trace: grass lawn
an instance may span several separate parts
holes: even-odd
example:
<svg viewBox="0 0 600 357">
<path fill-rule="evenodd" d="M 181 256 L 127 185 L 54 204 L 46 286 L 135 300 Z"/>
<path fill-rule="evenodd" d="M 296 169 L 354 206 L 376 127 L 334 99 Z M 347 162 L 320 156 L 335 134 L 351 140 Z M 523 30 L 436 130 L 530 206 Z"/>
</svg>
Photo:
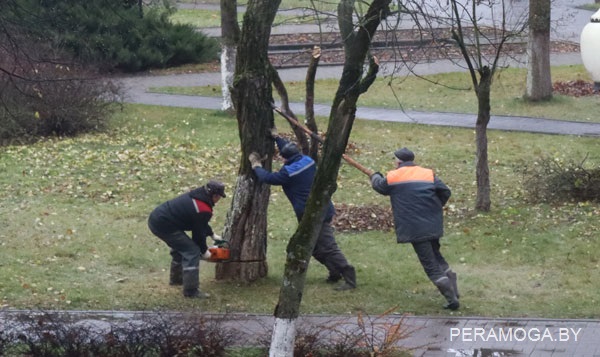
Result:
<svg viewBox="0 0 600 357">
<path fill-rule="evenodd" d="M 221 24 L 220 11 L 201 9 L 179 9 L 169 17 L 173 23 L 186 24 L 199 28 L 203 28 L 220 27 Z M 314 22 L 314 18 L 310 16 L 287 15 L 285 13 L 276 15 L 274 22 L 275 25 L 282 24 L 297 24 L 310 22 Z M 238 23 L 242 23 L 244 13 L 240 12 L 238 15 Z"/>
<path fill-rule="evenodd" d="M 201 288 L 212 295 L 208 301 L 190 301 L 182 298 L 179 289 L 168 285 L 169 254 L 166 245 L 152 235 L 146 227 L 147 216 L 156 205 L 214 177 L 227 183 L 228 197 L 217 204 L 212 226 L 220 233 L 230 204 L 240 158 L 236 119 L 211 111 L 136 105 L 127 105 L 115 118 L 110 132 L 67 139 L 50 139 L 33 145 L 0 147 L 0 225 L 1 304 L 4 308 L 149 310 L 160 309 L 272 313 L 277 300 L 283 270 L 285 245 L 297 225 L 290 206 L 281 189 L 273 188 L 269 212 L 268 277 L 250 285 L 215 281 L 213 263 L 201 263 Z M 557 205 L 527 204 L 517 169 L 545 158 L 580 161 L 588 154 L 587 164 L 597 168 L 600 162 L 600 139 L 580 137 L 489 131 L 489 148 L 493 206 L 491 213 L 474 213 L 474 130 L 357 120 L 351 139 L 358 149 L 351 156 L 373 169 L 384 172 L 392 167 L 391 153 L 399 146 L 410 146 L 416 153 L 418 163 L 434 168 L 453 191 L 447 213 L 443 252 L 459 275 L 462 305 L 457 316 L 520 316 L 566 318 L 599 318 L 597 288 L 600 284 L 598 242 L 600 234 L 600 204 L 587 202 Z M 380 313 L 396 305 L 400 312 L 422 315 L 445 315 L 450 312 L 441 309 L 443 299 L 424 274 L 410 245 L 397 245 L 392 231 L 372 231 L 363 233 L 337 234 L 338 243 L 357 271 L 359 289 L 348 292 L 335 292 L 324 281 L 326 270 L 317 263 L 310 265 L 301 313 Z M 388 199 L 373 192 L 365 175 L 345 164 L 341 167 L 335 203 L 389 205 Z M 283 118 L 276 118 L 280 132 L 290 131 Z"/>
<path fill-rule="evenodd" d="M 392 79 L 383 77 L 378 78 L 368 92 L 361 96 L 358 106 L 369 107 L 378 107 L 422 111 L 468 113 L 477 113 L 477 99 L 473 91 L 468 74 L 464 72 L 455 72 L 424 76 L 424 80 L 412 76 Z M 524 101 L 526 70 L 513 68 L 499 71 L 492 86 L 491 99 L 491 115 L 507 115 L 589 122 L 600 122 L 600 102 L 597 95 L 585 97 L 573 97 L 555 94 L 551 101 L 530 104 Z M 221 94 L 220 86 L 202 86 L 198 87 L 162 87 L 150 88 L 151 92 L 208 96 L 217 96 Z M 582 65 L 552 67 L 552 81 L 568 81 L 583 80 L 590 81 L 589 75 Z M 320 103 L 331 103 L 338 83 L 335 79 L 318 80 L 315 86 L 315 102 Z M 305 98 L 305 82 L 288 82 L 286 86 L 291 101 L 303 102 Z"/>
</svg>

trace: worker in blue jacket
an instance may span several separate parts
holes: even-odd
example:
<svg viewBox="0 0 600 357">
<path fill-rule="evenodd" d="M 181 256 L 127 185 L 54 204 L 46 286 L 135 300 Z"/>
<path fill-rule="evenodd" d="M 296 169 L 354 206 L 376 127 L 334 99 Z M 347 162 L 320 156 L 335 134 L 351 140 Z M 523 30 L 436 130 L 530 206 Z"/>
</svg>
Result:
<svg viewBox="0 0 600 357">
<path fill-rule="evenodd" d="M 302 154 L 296 144 L 279 136 L 275 128 L 270 132 L 278 148 L 280 156 L 284 159 L 284 164 L 278 172 L 270 172 L 262 167 L 260 156 L 256 153 L 251 153 L 249 157 L 252 167 L 259 181 L 268 184 L 281 186 L 285 194 L 292 205 L 298 221 L 302 218 L 310 191 L 316 170 L 316 162 L 310 157 Z M 350 265 L 338 246 L 334 236 L 334 229 L 331 223 L 335 213 L 334 205 L 329 201 L 329 207 L 312 254 L 314 258 L 326 267 L 330 273 L 325 282 L 335 284 L 343 278 L 345 282 L 335 288 L 337 290 L 348 290 L 356 288 L 356 275 L 354 267 Z"/>
</svg>

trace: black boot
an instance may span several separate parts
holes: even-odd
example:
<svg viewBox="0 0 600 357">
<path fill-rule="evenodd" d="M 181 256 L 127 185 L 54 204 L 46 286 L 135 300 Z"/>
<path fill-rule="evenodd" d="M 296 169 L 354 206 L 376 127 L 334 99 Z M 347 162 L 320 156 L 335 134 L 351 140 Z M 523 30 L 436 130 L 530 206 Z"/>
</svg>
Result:
<svg viewBox="0 0 600 357">
<path fill-rule="evenodd" d="M 199 271 L 200 270 L 196 269 L 191 270 L 183 270 L 183 293 L 184 297 L 193 298 L 207 298 L 208 294 L 202 293 L 199 289 Z"/>
<path fill-rule="evenodd" d="M 179 262 L 172 261 L 170 266 L 169 285 L 182 285 L 183 283 L 182 270 L 182 264 Z"/>
<path fill-rule="evenodd" d="M 447 303 L 444 307 L 446 309 L 457 310 L 460 306 L 458 299 L 452 287 L 452 283 L 448 277 L 444 276 L 436 281 L 434 283 L 441 293 L 446 299 Z"/>
<path fill-rule="evenodd" d="M 325 281 L 325 282 L 329 284 L 333 284 L 336 283 L 342 279 L 342 275 L 339 273 L 335 273 L 330 271 L 329 274 L 329 275 Z"/>
<path fill-rule="evenodd" d="M 353 266 L 350 265 L 343 269 L 341 274 L 344 279 L 345 280 L 343 284 L 338 286 L 333 289 L 340 291 L 355 289 L 357 287 L 356 280 L 356 275 L 355 270 Z"/>
<path fill-rule="evenodd" d="M 450 279 L 453 289 L 456 295 L 457 299 L 460 299 L 460 295 L 457 286 L 457 274 L 450 269 L 449 268 L 446 272 L 446 276 Z"/>
</svg>

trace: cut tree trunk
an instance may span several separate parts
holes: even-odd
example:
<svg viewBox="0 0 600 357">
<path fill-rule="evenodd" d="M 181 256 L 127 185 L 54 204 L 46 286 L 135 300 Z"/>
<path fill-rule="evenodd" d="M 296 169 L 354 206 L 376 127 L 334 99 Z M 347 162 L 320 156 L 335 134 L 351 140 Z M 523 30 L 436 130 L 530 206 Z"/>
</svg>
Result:
<svg viewBox="0 0 600 357">
<path fill-rule="evenodd" d="M 236 184 L 236 188 L 231 208 L 227 215 L 223 237 L 228 240 L 231 252 L 230 261 L 216 265 L 216 280 L 234 280 L 250 282 L 266 276 L 268 272 L 268 267 L 266 259 L 266 232 L 267 224 L 265 214 L 268 208 L 269 186 L 263 185 L 257 185 L 253 178 L 245 175 L 240 175 Z"/>
<path fill-rule="evenodd" d="M 239 43 L 237 49 L 235 76 L 232 89 L 232 94 L 238 125 L 241 147 L 240 165 L 231 207 L 227 215 L 223 238 L 230 241 L 231 262 L 216 264 L 216 278 L 249 282 L 266 276 L 268 270 L 266 260 L 267 238 L 267 215 L 270 186 L 258 183 L 248 159 L 249 153 L 256 152 L 261 156 L 266 155 L 268 159 L 264 165 L 269 170 L 274 150 L 272 139 L 267 135 L 274 124 L 273 112 L 271 107 L 272 99 L 272 80 L 268 55 L 268 44 L 272 24 L 280 2 L 276 0 L 250 0 L 247 5 Z"/>
</svg>

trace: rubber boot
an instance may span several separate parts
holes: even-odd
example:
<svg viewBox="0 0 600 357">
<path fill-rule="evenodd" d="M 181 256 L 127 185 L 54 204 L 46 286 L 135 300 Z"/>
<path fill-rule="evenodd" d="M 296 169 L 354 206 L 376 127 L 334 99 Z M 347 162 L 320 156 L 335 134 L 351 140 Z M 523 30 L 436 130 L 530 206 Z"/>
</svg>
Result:
<svg viewBox="0 0 600 357">
<path fill-rule="evenodd" d="M 199 289 L 199 269 L 195 269 L 191 270 L 183 270 L 183 293 L 184 297 L 191 298 L 207 298 L 209 295 L 202 293 Z"/>
<path fill-rule="evenodd" d="M 457 310 L 460 306 L 458 299 L 452 287 L 452 283 L 448 277 L 444 276 L 436 281 L 434 283 L 438 289 L 445 298 L 448 303 L 443 307 L 446 309 Z"/>
<path fill-rule="evenodd" d="M 457 299 L 460 299 L 460 295 L 457 286 L 457 274 L 450 269 L 448 269 L 445 273 L 446 275 L 450 280 L 454 291 L 456 295 Z"/>
<path fill-rule="evenodd" d="M 350 265 L 343 269 L 341 274 L 344 279 L 345 280 L 343 284 L 336 287 L 335 290 L 340 291 L 355 289 L 357 285 L 356 282 L 356 277 L 355 268 Z"/>
<path fill-rule="evenodd" d="M 181 285 L 183 284 L 182 269 L 182 264 L 179 262 L 172 261 L 170 266 L 169 285 Z"/>
</svg>

